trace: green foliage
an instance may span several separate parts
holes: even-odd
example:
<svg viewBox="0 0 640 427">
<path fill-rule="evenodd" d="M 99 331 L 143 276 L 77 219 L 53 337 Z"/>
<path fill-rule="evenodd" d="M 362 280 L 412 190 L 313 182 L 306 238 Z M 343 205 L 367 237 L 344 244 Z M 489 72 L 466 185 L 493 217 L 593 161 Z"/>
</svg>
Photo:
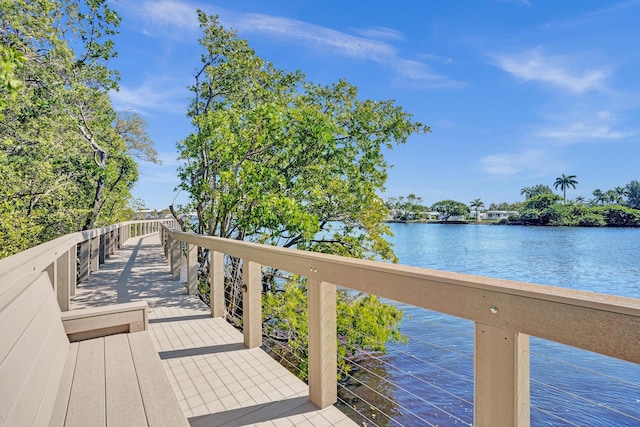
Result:
<svg viewBox="0 0 640 427">
<path fill-rule="evenodd" d="M 195 229 L 198 233 L 360 258 L 395 260 L 392 248 L 384 237 L 391 232 L 382 221 L 387 211 L 378 193 L 384 189 L 388 167 L 382 151 L 405 141 L 412 133 L 429 131 L 428 127 L 413 121 L 411 115 L 391 101 L 361 100 L 356 87 L 342 80 L 327 86 L 310 83 L 302 73 L 279 70 L 255 54 L 246 41 L 220 26 L 217 19 L 198 12 L 203 35 L 199 43 L 203 46 L 202 65 L 191 88 L 193 95 L 189 111 L 194 131 L 176 145 L 186 165 L 180 169 L 180 188 L 189 194 L 191 201 L 189 208 L 197 213 L 198 221 Z M 270 275 L 265 275 L 265 306 L 273 308 L 267 323 L 282 331 L 304 329 L 304 323 L 298 320 L 304 292 L 292 278 L 285 287 Z M 227 258 L 226 291 L 228 316 L 237 317 L 242 304 L 241 265 L 239 259 Z M 305 346 L 296 333 L 285 335 L 295 353 Z M 349 303 L 365 317 L 363 311 L 376 305 L 372 301 L 364 305 L 356 300 Z M 202 275 L 206 278 L 208 257 L 202 252 Z M 373 331 L 378 340 L 386 338 Z M 279 303 L 270 304 L 274 297 Z"/>
<path fill-rule="evenodd" d="M 434 211 L 439 213 L 444 221 L 447 221 L 450 217 L 455 216 L 465 216 L 469 214 L 470 210 L 468 206 L 463 203 L 452 200 L 444 200 L 435 203 L 431 208 Z"/>
<path fill-rule="evenodd" d="M 385 202 L 385 206 L 389 209 L 393 219 L 399 221 L 405 221 L 415 219 L 415 214 L 421 212 L 427 211 L 429 207 L 422 205 L 422 198 L 417 196 L 414 194 L 409 194 L 405 199 L 404 195 L 397 198 L 390 198 Z"/>
<path fill-rule="evenodd" d="M 529 199 L 524 203 L 523 208 L 524 210 L 531 209 L 539 210 L 543 210 L 557 203 L 557 201 L 561 200 L 560 196 L 553 194 L 544 193 L 533 197 Z"/>
<path fill-rule="evenodd" d="M 541 195 L 528 200 L 525 204 L 525 209 L 521 211 L 518 219 L 520 223 L 527 225 L 554 225 L 596 227 L 606 226 L 625 227 L 635 227 L 640 226 L 640 211 L 618 205 L 594 206 L 575 204 L 570 205 L 558 204 L 560 196 L 554 195 Z"/>
<path fill-rule="evenodd" d="M 628 183 L 625 187 L 625 193 L 627 197 L 627 203 L 628 207 L 635 209 L 640 209 L 640 181 L 636 180 L 632 180 L 632 181 Z"/>
<path fill-rule="evenodd" d="M 2 44 L 4 45 L 0 45 L 0 87 L 2 90 L 2 97 L 0 97 L 0 119 L 4 118 L 3 112 L 9 102 L 15 100 L 16 97 L 19 91 L 23 86 L 22 81 L 17 77 L 16 69 L 25 62 L 24 55 L 10 46 Z"/>
<path fill-rule="evenodd" d="M 78 1 L 70 0 L 45 0 L 37 2 L 19 0 L 2 2 L 2 23 L 0 61 L 0 98 L 11 101 L 3 109 L 0 119 L 0 173 L 4 179 L 0 191 L 0 258 L 70 232 L 127 219 L 130 212 L 127 207 L 131 187 L 137 178 L 137 165 L 132 160 L 124 140 L 114 129 L 115 116 L 107 91 L 117 88 L 117 74 L 108 67 L 107 60 L 115 55 L 112 38 L 120 21 L 105 0 Z"/>
<path fill-rule="evenodd" d="M 528 199 L 544 194 L 553 194 L 551 188 L 546 185 L 542 184 L 538 184 L 532 187 L 525 187 L 521 190 L 520 194 L 525 195 L 525 198 Z"/>
<path fill-rule="evenodd" d="M 614 206 L 595 207 L 594 211 L 602 215 L 605 221 L 607 226 L 616 227 L 640 226 L 640 211 L 626 207 L 613 205 Z"/>
<path fill-rule="evenodd" d="M 390 340 L 398 342 L 406 342 L 407 338 L 401 335 L 399 329 L 402 318 L 402 311 L 393 306 L 383 303 L 375 296 L 353 293 L 342 290 L 337 292 L 337 304 L 336 308 L 338 357 L 338 378 L 350 371 L 349 361 L 368 353 L 384 352 L 386 343 Z M 306 380 L 308 373 L 308 317 L 306 284 L 304 279 L 294 276 L 276 291 L 269 291 L 263 295 L 264 334 L 270 339 L 276 342 L 287 342 L 287 347 L 273 346 L 279 355 L 295 364 L 297 376 Z"/>
</svg>

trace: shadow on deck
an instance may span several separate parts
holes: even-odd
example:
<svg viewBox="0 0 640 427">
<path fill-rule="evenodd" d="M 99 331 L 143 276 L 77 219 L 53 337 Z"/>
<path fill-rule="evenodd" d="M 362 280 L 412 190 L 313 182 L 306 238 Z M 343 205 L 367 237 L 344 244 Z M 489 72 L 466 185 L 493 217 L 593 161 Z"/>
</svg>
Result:
<svg viewBox="0 0 640 427">
<path fill-rule="evenodd" d="M 100 306 L 139 300 L 146 300 L 149 306 L 149 331 L 175 393 L 192 426 L 234 426 L 257 425 L 282 426 L 355 426 L 356 424 L 334 406 L 320 411 L 308 398 L 308 387 L 259 348 L 245 349 L 242 334 L 223 319 L 211 317 L 209 308 L 196 296 L 189 296 L 181 283 L 172 280 L 156 233 L 129 239 L 88 281 L 79 285 L 71 303 L 71 309 Z"/>
</svg>

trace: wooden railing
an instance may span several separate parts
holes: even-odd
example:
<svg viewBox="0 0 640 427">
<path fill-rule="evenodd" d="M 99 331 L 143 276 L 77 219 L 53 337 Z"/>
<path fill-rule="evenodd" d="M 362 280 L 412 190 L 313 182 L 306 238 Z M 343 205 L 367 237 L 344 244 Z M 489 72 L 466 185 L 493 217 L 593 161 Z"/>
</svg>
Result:
<svg viewBox="0 0 640 427">
<path fill-rule="evenodd" d="M 37 275 L 46 270 L 54 288 L 61 311 L 69 311 L 70 299 L 75 294 L 77 284 L 88 279 L 91 273 L 96 271 L 128 238 L 160 231 L 162 225 L 174 227 L 177 223 L 171 219 L 131 221 L 66 235 L 6 258 L 0 261 L 0 293 L 17 292 L 19 288 L 16 284 L 32 275 Z"/>
<path fill-rule="evenodd" d="M 640 364 L 640 300 L 568 289 L 335 256 L 186 233 L 163 226 L 161 236 L 174 279 L 179 279 L 182 259 L 181 242 L 186 242 L 187 288 L 190 293 L 197 293 L 197 247 L 211 249 L 210 289 L 211 313 L 214 317 L 224 316 L 224 253 L 243 259 L 243 332 L 245 345 L 250 348 L 260 346 L 262 341 L 261 304 L 261 266 L 270 266 L 308 278 L 309 344 L 309 389 L 311 401 L 322 408 L 337 402 L 336 366 L 336 285 L 473 321 L 475 325 L 474 426 L 530 426 L 529 335 L 535 336 Z"/>
</svg>

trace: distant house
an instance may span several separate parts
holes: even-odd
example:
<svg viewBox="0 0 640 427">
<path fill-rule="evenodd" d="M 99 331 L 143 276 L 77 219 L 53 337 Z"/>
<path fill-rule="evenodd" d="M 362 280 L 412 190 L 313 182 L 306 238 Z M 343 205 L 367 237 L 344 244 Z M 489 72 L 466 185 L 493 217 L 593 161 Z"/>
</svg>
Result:
<svg viewBox="0 0 640 427">
<path fill-rule="evenodd" d="M 517 216 L 519 212 L 515 211 L 487 211 L 486 214 L 486 219 L 489 220 L 498 220 L 507 219 L 511 216 Z"/>
<path fill-rule="evenodd" d="M 134 217 L 135 220 L 141 220 L 151 218 L 153 210 L 149 209 L 144 209 L 135 212 Z"/>
<path fill-rule="evenodd" d="M 477 217 L 477 211 L 472 211 L 468 214 L 468 218 L 470 219 L 474 219 L 474 221 Z M 479 220 L 483 220 L 487 219 L 487 214 L 484 212 L 480 212 L 479 215 Z"/>
</svg>

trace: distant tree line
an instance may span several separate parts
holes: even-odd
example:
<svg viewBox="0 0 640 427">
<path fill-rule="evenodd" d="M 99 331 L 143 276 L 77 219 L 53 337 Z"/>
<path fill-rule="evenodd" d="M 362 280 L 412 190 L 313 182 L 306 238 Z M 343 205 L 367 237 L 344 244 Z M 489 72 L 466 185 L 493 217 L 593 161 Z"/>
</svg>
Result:
<svg viewBox="0 0 640 427">
<path fill-rule="evenodd" d="M 572 200 L 567 200 L 566 193 L 568 189 L 575 189 L 578 182 L 575 175 L 563 175 L 554 182 L 553 187 L 562 191 L 562 196 L 555 194 L 549 185 L 541 184 L 523 188 L 520 194 L 525 196 L 525 201 L 514 203 L 491 203 L 487 211 L 517 212 L 502 220 L 503 223 L 530 225 L 549 225 L 598 227 L 602 226 L 619 227 L 640 226 L 640 181 L 633 180 L 624 186 L 605 191 L 598 189 L 593 191 L 593 198 L 587 201 L 582 195 Z M 447 221 L 453 217 L 467 216 L 473 211 L 475 220 L 480 221 L 482 210 L 485 206 L 481 199 L 476 199 L 467 204 L 452 200 L 442 200 L 430 206 L 422 204 L 422 198 L 410 193 L 408 197 L 389 198 L 386 203 L 389 213 L 389 218 L 395 221 L 408 221 L 427 218 L 423 212 L 433 212 L 438 214 L 437 221 Z"/>
</svg>

